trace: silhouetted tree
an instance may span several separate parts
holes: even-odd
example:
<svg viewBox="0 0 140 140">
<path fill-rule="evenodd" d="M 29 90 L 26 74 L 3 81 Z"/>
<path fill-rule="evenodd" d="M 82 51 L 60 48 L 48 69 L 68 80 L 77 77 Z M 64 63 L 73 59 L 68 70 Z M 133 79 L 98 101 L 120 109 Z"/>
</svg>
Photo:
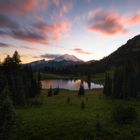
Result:
<svg viewBox="0 0 140 140">
<path fill-rule="evenodd" d="M 8 86 L 6 86 L 1 96 L 0 97 L 0 139 L 2 140 L 6 140 L 10 139 L 13 134 L 13 131 L 16 124 L 16 116 L 12 102 L 9 97 L 9 91 Z"/>
<path fill-rule="evenodd" d="M 84 95 L 85 93 L 84 85 L 84 81 L 82 79 L 81 81 L 79 90 L 78 95 Z"/>
<path fill-rule="evenodd" d="M 41 88 L 42 90 L 41 77 L 40 72 L 38 72 L 37 82 L 38 88 L 38 94 L 40 94 Z"/>
<path fill-rule="evenodd" d="M 52 86 L 50 86 L 50 89 L 48 91 L 48 97 L 54 96 L 53 95 Z"/>
<path fill-rule="evenodd" d="M 90 89 L 91 87 L 91 74 L 89 73 L 87 77 L 88 88 Z"/>
<path fill-rule="evenodd" d="M 111 95 L 117 98 L 125 99 L 128 98 L 135 98 L 139 96 L 140 94 L 140 63 L 140 59 L 136 57 L 137 58 L 136 61 L 134 60 L 129 61 L 124 64 L 123 66 L 119 67 L 117 67 L 114 71 L 113 76 L 110 74 L 106 74 L 104 89 L 104 94 L 107 95 Z"/>
<path fill-rule="evenodd" d="M 105 76 L 105 83 L 103 93 L 108 96 L 112 94 L 112 80 L 108 73 L 106 73 Z"/>
<path fill-rule="evenodd" d="M 38 95 L 39 95 L 41 89 L 40 86 L 40 79 L 39 75 L 37 80 L 33 75 L 33 72 L 31 68 L 31 67 L 26 66 L 26 67 L 21 66 L 20 63 L 21 62 L 20 57 L 17 51 L 16 50 L 11 58 L 9 55 L 4 59 L 2 67 L 2 71 L 1 69 L 0 72 L 1 73 L 4 75 L 3 81 L 1 79 L 0 81 L 0 91 L 3 87 L 3 83 L 9 85 L 10 95 L 11 99 L 12 99 L 14 104 L 25 104 L 28 99 L 28 98 L 37 96 Z M 2 76 L 0 75 L 0 80 Z"/>
<path fill-rule="evenodd" d="M 54 89 L 54 95 L 58 95 L 60 90 L 59 87 L 58 85 L 58 87 Z"/>
</svg>

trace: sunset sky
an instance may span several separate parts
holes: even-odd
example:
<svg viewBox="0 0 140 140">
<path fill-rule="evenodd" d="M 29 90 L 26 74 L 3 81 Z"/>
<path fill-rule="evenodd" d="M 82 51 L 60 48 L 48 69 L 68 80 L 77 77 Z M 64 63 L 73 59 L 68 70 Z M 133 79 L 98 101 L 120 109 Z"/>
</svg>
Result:
<svg viewBox="0 0 140 140">
<path fill-rule="evenodd" d="M 140 33 L 140 0 L 0 0 L 0 56 L 1 62 L 7 54 L 12 54 L 16 50 L 20 53 L 23 63 L 29 62 L 42 59 L 46 59 L 46 60 L 55 58 L 57 56 L 64 54 L 72 54 L 85 61 L 94 59 L 98 60 L 106 56 L 115 50 L 127 41 L 127 40 Z"/>
</svg>

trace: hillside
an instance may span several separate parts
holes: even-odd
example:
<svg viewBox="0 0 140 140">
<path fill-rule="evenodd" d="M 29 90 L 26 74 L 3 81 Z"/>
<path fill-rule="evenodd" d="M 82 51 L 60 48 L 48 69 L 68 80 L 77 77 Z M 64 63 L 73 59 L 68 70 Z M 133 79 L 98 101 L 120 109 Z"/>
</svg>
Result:
<svg viewBox="0 0 140 140">
<path fill-rule="evenodd" d="M 124 65 L 125 63 L 129 63 L 131 61 L 135 61 L 140 60 L 140 35 L 138 35 L 133 38 L 127 41 L 127 43 L 118 48 L 118 49 L 109 55 L 110 56 L 105 57 L 102 59 L 98 61 L 94 61 L 89 64 L 90 63 L 85 63 L 81 65 L 77 68 L 77 70 L 81 70 L 85 71 L 85 73 L 90 70 L 91 71 L 93 72 L 91 73 L 95 73 L 106 72 L 104 71 L 114 68 L 112 67 L 116 67 Z"/>
<path fill-rule="evenodd" d="M 123 45 L 114 52 L 108 56 L 104 58 L 100 61 L 100 63 L 105 64 L 109 67 L 118 66 L 122 65 L 127 62 L 130 61 L 132 61 L 136 59 L 136 58 L 140 58 L 140 35 L 138 35 L 133 38 L 127 41 L 127 43 Z"/>
</svg>

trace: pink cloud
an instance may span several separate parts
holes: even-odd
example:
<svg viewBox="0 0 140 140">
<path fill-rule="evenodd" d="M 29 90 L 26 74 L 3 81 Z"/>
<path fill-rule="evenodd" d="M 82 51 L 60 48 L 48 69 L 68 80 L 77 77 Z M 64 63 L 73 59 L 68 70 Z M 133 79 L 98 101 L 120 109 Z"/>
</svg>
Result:
<svg viewBox="0 0 140 140">
<path fill-rule="evenodd" d="M 110 37 L 110 35 L 123 34 L 129 33 L 128 27 L 140 23 L 140 12 L 136 12 L 138 13 L 132 16 L 124 15 L 120 15 L 116 12 L 112 11 L 114 12 L 107 12 L 103 11 L 99 8 L 93 11 L 90 11 L 88 14 L 89 23 L 88 24 L 88 30 L 92 32 L 97 32 L 105 35 L 109 35 Z"/>
<path fill-rule="evenodd" d="M 128 20 L 130 25 L 131 23 L 132 25 L 135 24 L 140 23 L 140 12 L 137 13 L 137 14 L 133 16 Z"/>
<path fill-rule="evenodd" d="M 39 1 L 35 0 L 0 0 L 0 12 L 3 13 L 9 13 L 7 14 L 11 13 L 9 14 L 23 15 L 27 13 L 31 12 L 36 8 L 38 4 L 36 3 Z"/>
<path fill-rule="evenodd" d="M 118 15 L 117 13 L 113 12 L 105 12 L 99 9 L 98 9 L 92 13 L 90 13 L 89 26 L 89 31 L 96 32 L 98 32 L 102 34 L 109 35 L 114 35 L 119 33 L 124 34 L 125 34 L 129 31 L 125 28 L 124 23 L 125 20 L 127 20 L 123 17 Z"/>
<path fill-rule="evenodd" d="M 42 22 L 38 23 L 35 27 L 39 30 L 45 34 L 46 34 L 47 37 L 53 40 L 60 40 L 62 38 L 62 34 L 63 34 L 67 33 L 70 29 L 71 26 L 69 22 L 67 21 L 61 21 L 60 23 L 52 24 L 48 24 L 44 22 Z"/>
<path fill-rule="evenodd" d="M 76 52 L 76 53 L 85 54 L 93 54 L 93 52 L 87 51 L 84 50 L 79 48 L 76 48 L 72 50 Z"/>
</svg>

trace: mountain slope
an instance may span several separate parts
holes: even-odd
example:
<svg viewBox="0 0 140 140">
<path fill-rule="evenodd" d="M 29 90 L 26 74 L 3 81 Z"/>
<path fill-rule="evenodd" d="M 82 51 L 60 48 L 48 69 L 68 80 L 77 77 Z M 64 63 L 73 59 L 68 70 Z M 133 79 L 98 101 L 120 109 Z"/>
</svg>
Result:
<svg viewBox="0 0 140 140">
<path fill-rule="evenodd" d="M 73 66 L 73 73 L 77 73 L 81 72 L 82 73 L 87 74 L 87 72 L 94 73 L 101 73 L 113 68 L 114 67 L 118 67 L 124 65 L 125 63 L 129 63 L 131 61 L 136 61 L 140 60 L 140 35 L 138 35 L 133 38 L 127 41 L 126 44 L 123 45 L 115 51 L 108 56 L 98 61 L 91 61 L 83 63 L 77 67 L 76 66 L 76 70 Z"/>
<path fill-rule="evenodd" d="M 114 52 L 107 57 L 101 60 L 101 62 L 109 62 L 111 66 L 112 65 L 121 65 L 125 63 L 127 63 L 125 62 L 133 59 L 134 59 L 139 56 L 140 56 L 140 35 L 136 36 L 133 38 L 127 41 L 127 43 L 123 45 Z"/>
<path fill-rule="evenodd" d="M 140 59 L 140 35 L 138 35 L 133 38 L 127 41 L 127 43 L 123 45 L 114 52 L 112 53 L 108 56 L 95 63 L 92 63 L 92 67 L 94 67 L 94 68 L 97 72 L 101 72 L 111 68 L 114 67 L 124 65 L 125 63 L 129 63 L 131 61 L 137 61 L 137 59 Z"/>
</svg>

